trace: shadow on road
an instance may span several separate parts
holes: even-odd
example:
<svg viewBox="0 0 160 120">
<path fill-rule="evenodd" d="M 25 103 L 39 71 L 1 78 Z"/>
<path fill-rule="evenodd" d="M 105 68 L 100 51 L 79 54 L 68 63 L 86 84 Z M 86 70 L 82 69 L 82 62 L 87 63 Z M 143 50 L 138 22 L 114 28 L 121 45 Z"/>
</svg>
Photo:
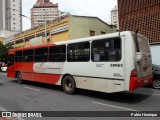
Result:
<svg viewBox="0 0 160 120">
<path fill-rule="evenodd" d="M 79 90 L 79 92 L 77 94 L 85 96 L 87 96 L 91 97 L 105 100 L 109 101 L 113 101 L 122 103 L 126 103 L 133 104 L 138 103 L 150 97 L 152 95 L 150 94 L 145 94 L 130 92 L 125 92 L 109 93 L 105 93 L 93 91 L 83 90 Z"/>
<path fill-rule="evenodd" d="M 62 87 L 60 86 L 49 84 L 36 82 L 30 81 L 23 81 L 23 84 L 21 85 L 29 85 L 35 87 L 33 86 L 39 87 L 44 89 L 48 89 L 52 90 L 61 91 L 63 92 Z M 18 84 L 17 81 L 18 80 L 12 80 L 10 81 L 16 84 Z"/>
<path fill-rule="evenodd" d="M 110 93 L 106 93 L 93 91 L 80 89 L 77 89 L 75 94 L 74 95 L 86 96 L 88 97 L 101 99 L 105 100 L 118 102 L 122 103 L 126 103 L 133 104 L 140 102 L 150 97 L 153 94 L 145 94 L 144 90 L 143 93 L 141 91 L 143 90 L 137 90 L 136 92 L 132 91 L 134 92 L 126 92 Z M 61 92 L 63 92 L 62 87 L 60 86 L 53 85 L 49 84 L 41 83 L 29 81 L 24 81 L 24 85 L 27 85 L 39 87 L 45 89 L 53 90 Z M 150 88 L 144 88 L 149 90 L 149 93 L 153 93 L 152 89 Z M 17 84 L 18 84 L 16 80 L 10 80 L 13 82 Z"/>
</svg>

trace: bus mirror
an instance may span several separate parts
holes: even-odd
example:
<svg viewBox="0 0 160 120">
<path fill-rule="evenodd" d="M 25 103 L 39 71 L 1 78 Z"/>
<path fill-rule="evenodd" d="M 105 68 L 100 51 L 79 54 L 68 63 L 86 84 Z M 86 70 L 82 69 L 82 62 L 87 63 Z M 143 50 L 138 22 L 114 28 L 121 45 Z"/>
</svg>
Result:
<svg viewBox="0 0 160 120">
<path fill-rule="evenodd" d="M 137 58 L 137 61 L 140 61 L 142 57 L 142 56 L 141 52 L 137 52 L 136 54 Z"/>
</svg>

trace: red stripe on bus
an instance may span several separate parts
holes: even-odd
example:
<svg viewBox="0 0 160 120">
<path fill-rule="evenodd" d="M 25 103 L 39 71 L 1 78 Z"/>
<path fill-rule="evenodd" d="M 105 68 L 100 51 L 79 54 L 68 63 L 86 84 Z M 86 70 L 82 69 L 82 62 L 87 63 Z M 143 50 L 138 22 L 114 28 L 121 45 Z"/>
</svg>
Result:
<svg viewBox="0 0 160 120">
<path fill-rule="evenodd" d="M 148 76 L 150 77 L 144 77 L 146 78 L 139 79 L 136 77 L 130 77 L 130 81 L 129 90 L 130 91 L 134 90 L 139 87 L 151 84 L 153 81 L 153 76 Z"/>
<path fill-rule="evenodd" d="M 22 79 L 26 80 L 39 82 L 52 84 L 56 84 L 60 79 L 61 75 L 59 74 L 51 74 L 37 73 L 22 73 Z"/>
</svg>

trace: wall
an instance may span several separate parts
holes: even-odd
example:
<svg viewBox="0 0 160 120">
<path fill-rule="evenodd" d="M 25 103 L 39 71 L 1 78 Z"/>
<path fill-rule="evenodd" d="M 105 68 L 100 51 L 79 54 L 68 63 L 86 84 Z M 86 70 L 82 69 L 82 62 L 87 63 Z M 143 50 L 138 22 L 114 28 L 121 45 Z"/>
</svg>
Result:
<svg viewBox="0 0 160 120">
<path fill-rule="evenodd" d="M 118 0 L 118 4 L 119 20 L 119 30 L 122 31 L 128 30 L 132 31 L 136 31 L 138 28 L 138 32 L 142 34 L 148 38 L 150 43 L 160 42 L 160 33 L 159 35 L 160 27 L 159 21 L 160 19 L 160 0 Z"/>
<path fill-rule="evenodd" d="M 90 35 L 90 30 L 95 31 L 95 35 L 101 35 L 101 31 L 107 33 L 109 33 L 116 32 L 116 28 L 114 29 L 113 29 L 106 23 L 102 21 L 96 17 L 90 17 L 74 16 L 70 16 L 70 38 L 73 39 L 87 37 L 91 36 Z"/>
<path fill-rule="evenodd" d="M 2 37 L 0 37 L 0 42 L 3 42 L 4 38 Z"/>
</svg>

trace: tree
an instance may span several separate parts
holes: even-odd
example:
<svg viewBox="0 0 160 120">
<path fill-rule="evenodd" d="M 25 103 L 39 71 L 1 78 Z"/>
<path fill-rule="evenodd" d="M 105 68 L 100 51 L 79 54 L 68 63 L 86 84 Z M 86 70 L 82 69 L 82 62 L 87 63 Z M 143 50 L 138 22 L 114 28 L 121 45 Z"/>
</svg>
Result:
<svg viewBox="0 0 160 120">
<path fill-rule="evenodd" d="M 3 45 L 0 41 L 0 61 L 2 61 L 6 63 L 7 60 L 8 50 L 13 48 L 12 47 L 10 44 Z"/>
</svg>

